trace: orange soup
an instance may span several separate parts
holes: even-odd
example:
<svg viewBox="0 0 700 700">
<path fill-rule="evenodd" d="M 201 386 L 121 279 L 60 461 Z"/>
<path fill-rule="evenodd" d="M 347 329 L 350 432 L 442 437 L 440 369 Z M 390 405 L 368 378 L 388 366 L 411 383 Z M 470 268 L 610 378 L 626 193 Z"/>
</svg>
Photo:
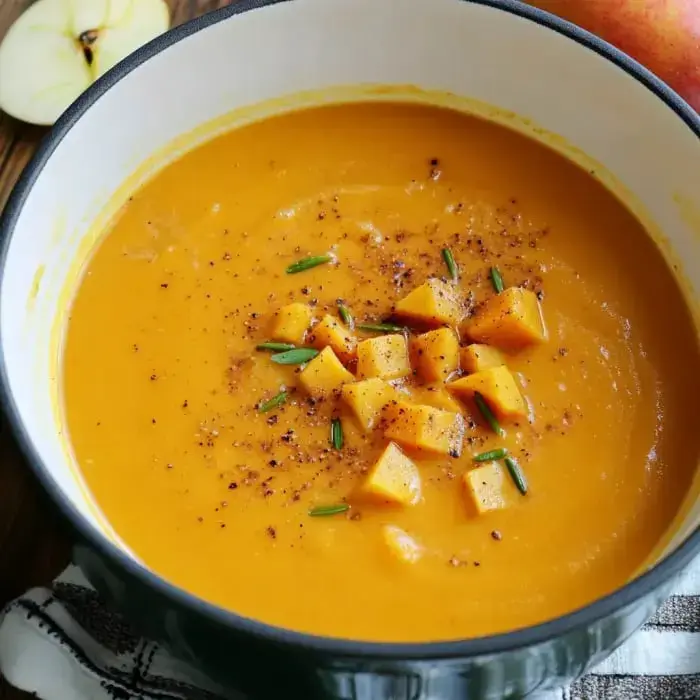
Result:
<svg viewBox="0 0 700 700">
<path fill-rule="evenodd" d="M 614 590 L 637 573 L 663 538 L 689 489 L 699 451 L 694 419 L 700 386 L 697 341 L 691 318 L 672 273 L 644 228 L 596 178 L 537 142 L 490 122 L 436 107 L 398 103 L 331 105 L 275 116 L 224 134 L 165 167 L 123 206 L 88 263 L 73 302 L 65 340 L 63 397 L 72 448 L 95 500 L 121 539 L 147 566 L 190 592 L 238 613 L 295 630 L 363 640 L 442 640 L 496 633 L 557 617 Z"/>
</svg>

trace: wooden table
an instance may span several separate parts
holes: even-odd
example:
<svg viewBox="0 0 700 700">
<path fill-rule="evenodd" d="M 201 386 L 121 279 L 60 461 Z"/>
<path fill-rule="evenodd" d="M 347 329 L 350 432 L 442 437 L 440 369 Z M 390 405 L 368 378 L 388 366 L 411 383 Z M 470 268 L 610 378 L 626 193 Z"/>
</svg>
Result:
<svg viewBox="0 0 700 700">
<path fill-rule="evenodd" d="M 0 423 L 0 606 L 30 587 L 48 583 L 68 562 L 70 543 L 66 530 L 53 506 L 45 496 L 27 466 L 5 424 Z M 0 112 L 0 207 L 4 206 L 14 184 L 36 148 L 46 129 L 20 123 Z M 228 4 L 231 0 L 167 0 L 172 9 L 172 24 L 176 25 L 203 13 Z M 15 19 L 32 0 L 0 0 L 0 37 Z M 0 700 L 18 700 L 31 697 L 25 693 L 11 689 L 0 677 Z"/>
</svg>

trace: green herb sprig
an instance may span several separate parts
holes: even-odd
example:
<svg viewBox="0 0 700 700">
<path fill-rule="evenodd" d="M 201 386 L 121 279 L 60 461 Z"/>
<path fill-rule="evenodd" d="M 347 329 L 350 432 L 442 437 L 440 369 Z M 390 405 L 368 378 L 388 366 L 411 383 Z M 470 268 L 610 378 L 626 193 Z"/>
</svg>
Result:
<svg viewBox="0 0 700 700">
<path fill-rule="evenodd" d="M 516 460 L 506 455 L 504 462 L 512 479 L 521 495 L 526 495 L 528 491 L 528 484 L 525 476 L 520 466 Z"/>
<path fill-rule="evenodd" d="M 379 323 L 377 324 L 357 324 L 358 329 L 370 332 L 379 333 L 405 333 L 407 329 L 405 327 L 388 323 Z"/>
<path fill-rule="evenodd" d="M 457 281 L 459 277 L 459 272 L 458 268 L 451 251 L 449 248 L 443 248 L 441 252 L 443 259 L 448 270 L 449 275 L 453 281 Z"/>
<path fill-rule="evenodd" d="M 350 508 L 350 504 L 336 504 L 338 505 L 320 506 L 313 508 L 308 511 L 308 515 L 312 517 L 317 517 L 330 516 L 347 512 Z"/>
<path fill-rule="evenodd" d="M 277 364 L 286 365 L 295 365 L 304 364 L 318 355 L 319 351 L 313 348 L 296 348 L 272 355 L 270 359 Z"/>
<path fill-rule="evenodd" d="M 256 350 L 262 351 L 283 352 L 295 349 L 296 347 L 294 344 L 277 342 L 267 341 L 256 345 Z"/>
<path fill-rule="evenodd" d="M 325 254 L 327 255 L 313 256 L 301 259 L 289 265 L 286 269 L 286 274 L 296 274 L 333 261 L 333 256 Z"/>
<path fill-rule="evenodd" d="M 499 267 L 491 267 L 490 272 L 491 280 L 495 291 L 499 294 L 503 291 L 505 287 L 502 276 L 498 268 Z"/>
<path fill-rule="evenodd" d="M 265 413 L 285 403 L 288 397 L 288 393 L 284 390 L 277 394 L 277 395 L 266 401 L 261 402 L 258 406 L 258 411 L 261 413 Z"/>
<path fill-rule="evenodd" d="M 494 461 L 502 459 L 508 455 L 508 451 L 505 447 L 492 450 L 488 451 L 478 454 L 473 457 L 473 460 L 478 463 L 490 461 Z"/>
<path fill-rule="evenodd" d="M 341 450 L 343 446 L 344 440 L 342 425 L 340 418 L 333 418 L 331 422 L 330 439 L 331 443 L 336 450 Z"/>
<path fill-rule="evenodd" d="M 474 400 L 478 409 L 483 417 L 495 433 L 502 437 L 505 436 L 505 432 L 501 426 L 490 408 L 481 394 L 477 392 L 474 395 Z"/>
<path fill-rule="evenodd" d="M 354 330 L 354 320 L 349 310 L 342 301 L 338 301 L 337 306 L 339 315 L 341 319 L 350 330 Z"/>
</svg>

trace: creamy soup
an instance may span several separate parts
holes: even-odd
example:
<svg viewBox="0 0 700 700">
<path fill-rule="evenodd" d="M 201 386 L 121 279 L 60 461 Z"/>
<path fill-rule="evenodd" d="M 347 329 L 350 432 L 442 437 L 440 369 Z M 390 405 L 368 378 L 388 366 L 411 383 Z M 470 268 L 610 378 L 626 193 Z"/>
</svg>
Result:
<svg viewBox="0 0 700 700">
<path fill-rule="evenodd" d="M 689 487 L 700 450 L 694 418 L 700 385 L 697 340 L 687 307 L 666 263 L 640 223 L 596 178 L 533 140 L 489 122 L 437 107 L 395 103 L 330 105 L 276 116 L 224 134 L 165 167 L 125 203 L 88 263 L 74 299 L 65 341 L 63 395 L 72 448 L 95 500 L 120 538 L 147 566 L 188 591 L 244 615 L 303 632 L 370 640 L 433 640 L 486 635 L 541 622 L 580 607 L 624 584 L 642 567 L 665 534 Z"/>
</svg>

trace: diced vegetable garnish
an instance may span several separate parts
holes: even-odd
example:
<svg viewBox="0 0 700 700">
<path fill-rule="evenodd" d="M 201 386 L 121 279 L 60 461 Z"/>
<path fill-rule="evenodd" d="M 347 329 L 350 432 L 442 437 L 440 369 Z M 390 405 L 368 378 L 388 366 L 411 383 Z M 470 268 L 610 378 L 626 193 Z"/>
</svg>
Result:
<svg viewBox="0 0 700 700">
<path fill-rule="evenodd" d="M 414 538 L 401 528 L 393 525 L 385 525 L 382 529 L 382 534 L 385 542 L 391 554 L 397 559 L 402 562 L 412 564 L 417 562 L 421 557 L 423 553 L 423 548 Z"/>
<path fill-rule="evenodd" d="M 330 346 L 341 361 L 347 363 L 354 357 L 357 343 L 357 341 L 345 326 L 340 323 L 337 319 L 329 315 L 325 315 L 317 325 L 313 327 L 309 334 L 308 342 L 315 348 L 322 349 L 327 346 Z"/>
<path fill-rule="evenodd" d="M 307 330 L 311 323 L 313 313 L 311 308 L 307 304 L 296 302 L 283 307 L 275 314 L 271 331 L 271 336 L 274 340 L 297 345 L 302 344 Z"/>
<path fill-rule="evenodd" d="M 299 375 L 299 379 L 302 385 L 311 396 L 318 398 L 328 396 L 341 388 L 344 384 L 354 381 L 354 377 L 342 364 L 330 347 L 326 347 L 314 358 L 309 362 Z"/>
<path fill-rule="evenodd" d="M 401 397 L 400 393 L 391 385 L 379 378 L 372 378 L 356 382 L 345 384 L 342 389 L 342 397 L 347 406 L 352 410 L 361 428 L 367 432 L 371 431 L 377 424 L 381 416 L 382 410 L 390 401 L 398 401 Z"/>
<path fill-rule="evenodd" d="M 411 362 L 419 377 L 428 382 L 445 381 L 459 366 L 459 342 L 455 333 L 449 328 L 441 328 L 418 336 L 411 341 L 410 348 Z"/>
<path fill-rule="evenodd" d="M 464 406 L 458 401 L 446 390 L 445 385 L 441 382 L 437 383 L 406 387 L 413 403 L 420 404 L 424 404 L 439 409 L 453 412 L 454 413 L 464 413 Z"/>
<path fill-rule="evenodd" d="M 500 351 L 497 349 L 485 344 L 472 344 L 460 349 L 460 365 L 461 369 L 468 373 L 473 373 L 500 366 L 505 365 L 505 359 Z"/>
<path fill-rule="evenodd" d="M 378 500 L 407 506 L 414 505 L 421 499 L 421 481 L 418 469 L 412 460 L 404 454 L 396 444 L 391 441 L 367 476 L 361 488 L 361 494 Z"/>
<path fill-rule="evenodd" d="M 465 427 L 463 418 L 461 414 L 441 410 L 425 405 L 413 405 L 407 402 L 400 402 L 392 406 L 387 413 L 385 429 L 385 436 L 408 448 L 421 449 L 437 453 L 458 457 L 461 453 Z"/>
<path fill-rule="evenodd" d="M 480 394 L 498 419 L 505 420 L 517 420 L 527 416 L 527 407 L 517 383 L 512 374 L 505 366 L 501 366 L 477 372 L 447 384 L 447 388 L 454 394 L 461 398 L 472 399 L 475 393 Z"/>
<path fill-rule="evenodd" d="M 433 278 L 416 288 L 396 304 L 394 313 L 397 317 L 425 325 L 439 326 L 447 324 L 455 326 L 461 320 L 463 313 L 463 306 L 454 285 Z"/>
<path fill-rule="evenodd" d="M 472 510 L 477 514 L 483 514 L 488 512 L 505 508 L 508 504 L 503 489 L 505 480 L 503 469 L 498 463 L 492 462 L 479 467 L 465 473 L 463 478 L 467 495 Z"/>
<path fill-rule="evenodd" d="M 517 350 L 533 344 L 544 342 L 548 338 L 539 302 L 533 291 L 511 286 L 500 294 L 490 298 L 470 321 L 464 324 L 462 330 L 469 338 L 477 342 L 490 344 L 506 350 Z"/>
<path fill-rule="evenodd" d="M 407 343 L 403 335 L 393 334 L 368 339 L 359 343 L 357 350 L 358 361 L 357 366 L 358 377 L 363 378 L 377 377 L 385 379 L 395 379 L 411 374 Z"/>
<path fill-rule="evenodd" d="M 397 303 L 393 312 L 398 321 L 355 323 L 343 300 L 337 299 L 338 316 L 327 314 L 309 331 L 314 316 L 310 305 L 294 302 L 276 312 L 271 340 L 256 345 L 258 350 L 279 351 L 269 359 L 278 364 L 307 364 L 297 371 L 300 383 L 313 398 L 340 397 L 366 434 L 379 427 L 390 441 L 355 493 L 381 503 L 412 505 L 421 499 L 421 478 L 416 464 L 401 448 L 458 458 L 462 453 L 465 430 L 464 407 L 457 399 L 472 400 L 491 430 L 501 436 L 506 435 L 498 420 L 517 420 L 527 416 L 527 405 L 499 347 L 512 351 L 547 339 L 538 299 L 532 292 L 517 287 L 505 289 L 497 267 L 489 271 L 498 295 L 485 302 L 476 317 L 464 322 L 459 330 L 477 342 L 461 348 L 455 326 L 462 320 L 464 309 L 456 283 L 460 275 L 449 248 L 441 251 L 451 282 L 435 278 L 429 279 Z M 521 468 L 503 446 L 471 456 L 477 466 L 462 477 L 474 512 L 480 514 L 507 506 L 503 487 L 506 470 L 521 494 L 527 493 L 527 482 Z M 383 538 L 391 554 L 403 562 L 413 563 L 421 557 L 424 549 L 411 535 L 393 524 L 382 527 Z M 330 412 L 329 441 L 334 450 L 342 450 L 346 438 L 335 402 Z M 310 508 L 309 516 L 328 516 L 346 512 L 351 506 L 342 502 Z M 298 261 L 286 270 L 291 274 L 331 261 L 327 255 Z M 288 397 L 286 390 L 257 405 L 262 413 L 280 406 Z M 378 334 L 358 342 L 349 325 L 361 332 Z M 469 374 L 446 384 L 452 375 L 461 371 Z M 421 333 L 411 329 L 433 328 Z M 356 377 L 345 365 L 356 370 Z"/>
</svg>

